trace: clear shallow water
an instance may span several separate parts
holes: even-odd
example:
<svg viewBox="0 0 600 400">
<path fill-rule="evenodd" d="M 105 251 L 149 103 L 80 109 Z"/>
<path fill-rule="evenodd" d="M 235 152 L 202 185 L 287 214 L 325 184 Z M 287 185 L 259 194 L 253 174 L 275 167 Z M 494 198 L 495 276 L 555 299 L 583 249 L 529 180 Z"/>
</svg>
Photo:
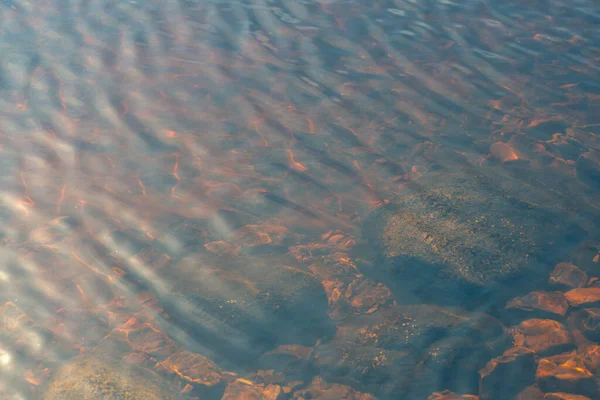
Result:
<svg viewBox="0 0 600 400">
<path fill-rule="evenodd" d="M 261 368 L 255 358 L 279 344 L 300 344 L 309 347 L 332 340 L 333 333 L 317 315 L 328 314 L 332 325 L 341 328 L 350 316 L 377 315 L 380 311 L 412 304 L 440 304 L 440 300 L 373 271 L 370 240 L 362 226 L 369 213 L 399 199 L 425 175 L 439 169 L 459 170 L 464 177 L 484 169 L 500 182 L 507 176 L 529 186 L 519 194 L 532 202 L 550 202 L 582 226 L 582 233 L 564 241 L 585 243 L 586 249 L 553 261 L 574 261 L 594 277 L 599 178 L 598 164 L 576 163 L 583 154 L 598 157 L 600 125 L 599 107 L 600 9 L 592 1 L 565 2 L 307 1 L 284 2 L 186 1 L 141 2 L 129 1 L 1 1 L 0 24 L 0 232 L 3 239 L 0 298 L 5 305 L 2 343 L 2 390 L 15 398 L 37 398 L 59 365 L 77 353 L 102 352 L 119 359 L 134 353 L 136 362 L 149 370 L 168 355 L 128 341 L 124 349 L 103 345 L 108 334 L 130 330 L 133 318 L 151 325 L 167 344 L 209 356 L 226 370 L 242 378 Z M 503 305 L 469 302 L 469 291 L 447 298 L 449 304 L 492 313 L 508 327 L 515 323 L 503 313 Z M 182 280 L 209 287 L 222 306 L 200 306 L 189 292 L 174 295 Z M 284 313 L 266 310 L 268 304 L 244 298 L 277 292 L 293 306 Z M 303 277 L 303 273 L 320 283 L 322 292 L 286 287 Z M 391 394 L 358 378 L 345 384 L 384 397 Z M 6 317 L 13 305 L 34 321 L 22 327 Z M 320 366 L 299 379 L 305 385 L 328 369 Z M 462 380 L 459 375 L 432 386 L 430 393 Z M 545 282 L 553 265 L 543 265 L 537 278 Z M 301 271 L 271 279 L 283 267 Z M 493 183 L 500 192 L 517 185 Z M 176 384 L 195 383 L 170 374 Z M 245 304 L 223 312 L 222 305 Z M 239 312 L 230 322 L 222 315 Z M 533 289 L 551 290 L 538 283 Z"/>
</svg>

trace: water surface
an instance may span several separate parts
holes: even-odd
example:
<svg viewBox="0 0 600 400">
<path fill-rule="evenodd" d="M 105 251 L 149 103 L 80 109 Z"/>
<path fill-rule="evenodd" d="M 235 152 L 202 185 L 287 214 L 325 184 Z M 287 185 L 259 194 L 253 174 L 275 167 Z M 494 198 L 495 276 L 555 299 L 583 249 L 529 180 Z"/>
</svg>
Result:
<svg viewBox="0 0 600 400">
<path fill-rule="evenodd" d="M 551 203 L 583 228 L 567 245 L 584 249 L 553 261 L 539 271 L 539 281 L 546 281 L 554 261 L 573 261 L 593 278 L 599 259 L 600 7 L 591 0 L 563 1 L 278 0 L 252 1 L 0 1 L 0 297 L 5 323 L 0 337 L 0 392 L 3 398 L 34 399 L 42 393 L 54 370 L 77 353 L 99 352 L 152 369 L 170 353 L 165 346 L 203 354 L 240 379 L 260 369 L 255 357 L 281 344 L 300 344 L 309 348 L 328 342 L 348 318 L 377 314 L 406 304 L 439 304 L 439 300 L 410 291 L 360 263 L 373 263 L 363 222 L 371 212 L 401 199 L 424 175 L 441 169 L 476 175 L 483 168 L 497 178 L 510 177 L 530 188 L 515 195 L 533 203 Z M 231 325 L 215 308 L 198 318 L 206 322 L 201 336 L 187 325 L 197 303 L 169 307 L 170 294 L 189 273 L 198 280 L 197 270 L 228 270 L 201 280 L 215 292 L 235 300 L 239 287 L 286 267 L 309 275 L 321 284 L 327 305 L 302 297 L 293 317 L 270 318 L 260 304 L 255 309 L 240 308 L 242 317 L 255 322 L 239 325 L 258 330 L 260 340 L 245 340 L 245 331 Z M 162 341 L 145 337 L 118 350 L 105 345 L 112 334 L 133 329 L 134 323 L 148 323 Z M 463 308 L 493 313 L 508 327 L 515 322 L 503 314 L 503 304 L 478 304 L 467 293 L 447 299 Z M 451 388 L 474 394 L 472 386 L 458 384 L 460 376 L 441 379 L 429 391 Z M 166 374 L 180 386 L 181 395 L 194 397 L 196 384 L 176 374 Z M 292 378 L 301 382 L 290 394 L 309 385 L 320 369 Z M 387 392 L 359 382 L 342 382 L 384 398 Z M 291 321 L 292 329 L 281 338 L 281 326 L 265 326 L 279 320 Z M 494 183 L 491 190 L 508 191 L 525 186 Z M 278 284 L 268 281 L 264 293 L 278 293 Z M 332 328 L 313 315 L 321 311 L 331 320 Z M 9 313 L 21 313 L 28 323 L 15 323 Z M 226 345 L 206 339 L 220 335 Z M 532 289 L 552 290 L 541 284 Z"/>
</svg>

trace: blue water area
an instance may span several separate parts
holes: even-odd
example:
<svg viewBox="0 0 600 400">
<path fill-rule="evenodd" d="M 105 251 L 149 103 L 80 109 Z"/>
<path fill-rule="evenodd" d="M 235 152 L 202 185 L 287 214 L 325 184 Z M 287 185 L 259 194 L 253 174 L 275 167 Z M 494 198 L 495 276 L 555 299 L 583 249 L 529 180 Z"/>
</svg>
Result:
<svg viewBox="0 0 600 400">
<path fill-rule="evenodd" d="M 0 380 L 0 399 L 417 399 L 476 399 L 600 398 L 598 306 L 600 287 L 600 5 L 591 0 L 372 0 L 175 0 L 153 1 L 125 0 L 0 0 Z"/>
</svg>

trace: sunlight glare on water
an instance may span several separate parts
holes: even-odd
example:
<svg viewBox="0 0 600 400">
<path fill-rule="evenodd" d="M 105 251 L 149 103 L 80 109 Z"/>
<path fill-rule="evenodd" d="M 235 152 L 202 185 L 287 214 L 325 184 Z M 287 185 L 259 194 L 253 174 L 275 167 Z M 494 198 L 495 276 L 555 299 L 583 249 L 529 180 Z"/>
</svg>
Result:
<svg viewBox="0 0 600 400">
<path fill-rule="evenodd" d="M 466 0 L 206 0 L 124 1 L 102 0 L 0 0 L 0 399 L 402 399 L 599 399 L 600 207 L 600 7 L 592 0 Z"/>
</svg>

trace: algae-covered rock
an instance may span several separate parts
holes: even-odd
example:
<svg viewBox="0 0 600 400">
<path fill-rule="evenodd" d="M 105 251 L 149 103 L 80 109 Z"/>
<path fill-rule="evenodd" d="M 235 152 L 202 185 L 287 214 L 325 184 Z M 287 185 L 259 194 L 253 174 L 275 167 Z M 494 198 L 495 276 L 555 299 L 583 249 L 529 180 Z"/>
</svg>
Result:
<svg viewBox="0 0 600 400">
<path fill-rule="evenodd" d="M 164 276 L 165 290 L 158 296 L 165 309 L 175 323 L 188 330 L 198 343 L 219 355 L 238 361 L 251 361 L 263 352 L 278 345 L 290 343 L 312 345 L 318 339 L 331 331 L 332 326 L 327 314 L 328 302 L 323 286 L 313 275 L 300 269 L 266 257 L 244 263 L 240 259 L 220 257 L 216 259 L 195 256 L 185 258 L 173 266 L 169 276 Z"/>
<path fill-rule="evenodd" d="M 463 170 L 437 169 L 426 174 L 417 181 L 405 186 L 398 199 L 372 212 L 365 220 L 363 232 L 374 254 L 372 262 L 363 267 L 383 279 L 392 287 L 397 297 L 434 299 L 446 303 L 473 304 L 473 295 L 499 296 L 505 299 L 519 287 L 530 287 L 534 280 L 547 275 L 555 260 L 563 255 L 585 235 L 584 228 L 568 215 L 559 198 L 554 192 L 541 190 L 496 171 L 467 168 Z"/>
<path fill-rule="evenodd" d="M 107 360 L 89 354 L 74 358 L 58 369 L 42 395 L 43 400 L 161 400 L 176 399 L 174 395 L 157 384 L 157 376 L 146 370 L 120 362 Z"/>
</svg>

